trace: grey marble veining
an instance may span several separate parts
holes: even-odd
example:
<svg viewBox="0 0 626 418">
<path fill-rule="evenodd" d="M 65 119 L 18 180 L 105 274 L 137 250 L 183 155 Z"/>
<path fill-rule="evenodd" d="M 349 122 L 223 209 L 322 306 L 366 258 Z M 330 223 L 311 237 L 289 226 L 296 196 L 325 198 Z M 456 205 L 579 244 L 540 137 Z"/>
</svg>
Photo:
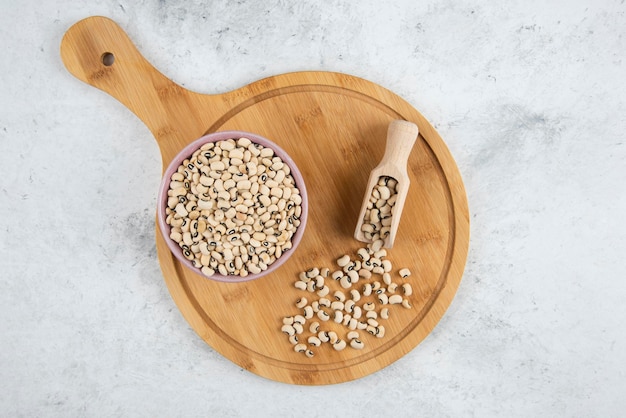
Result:
<svg viewBox="0 0 626 418">
<path fill-rule="evenodd" d="M 265 1 L 101 1 L 84 4 L 60 0 L 46 2 L 2 0 L 1 4 L 0 122 L 0 416 L 203 416 L 226 417 L 269 416 L 363 416 L 430 417 L 503 416 L 616 417 L 624 415 L 626 374 L 625 296 L 626 200 L 623 183 L 626 175 L 626 4 L 622 1 L 513 1 L 505 4 L 483 1 Z M 144 56 L 166 75 L 186 88 L 205 93 L 223 93 L 268 76 L 299 70 L 339 71 L 365 78 L 396 92 L 424 114 L 443 136 L 463 175 L 471 211 L 471 246 L 464 278 L 452 305 L 430 336 L 414 350 L 383 370 L 356 381 L 328 387 L 299 387 L 268 381 L 239 368 L 201 341 L 179 313 L 163 282 L 156 257 L 153 218 L 162 161 L 148 129 L 115 99 L 72 78 L 59 58 L 60 37 L 71 24 L 90 15 L 110 16 L 125 29 Z"/>
</svg>

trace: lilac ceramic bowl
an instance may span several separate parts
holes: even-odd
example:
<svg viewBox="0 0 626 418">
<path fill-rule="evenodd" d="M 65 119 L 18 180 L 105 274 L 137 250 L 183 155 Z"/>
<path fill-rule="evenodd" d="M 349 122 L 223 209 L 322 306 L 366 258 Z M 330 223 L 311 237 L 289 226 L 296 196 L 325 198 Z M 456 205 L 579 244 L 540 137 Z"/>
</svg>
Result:
<svg viewBox="0 0 626 418">
<path fill-rule="evenodd" d="M 265 138 L 252 133 L 241 131 L 223 131 L 206 135 L 192 142 L 176 155 L 165 171 L 159 189 L 157 215 L 159 227 L 167 246 L 179 262 L 194 272 L 212 280 L 227 282 L 242 282 L 258 279 L 273 272 L 286 262 L 296 249 L 302 239 L 308 216 L 308 198 L 303 178 L 295 163 L 287 153 L 276 144 Z M 269 265 L 267 269 L 257 274 L 251 273 L 244 277 L 237 275 L 223 275 L 216 272 L 210 276 L 206 276 L 185 257 L 179 244 L 170 237 L 171 226 L 166 222 L 166 209 L 170 182 L 172 174 L 177 170 L 184 160 L 190 158 L 194 152 L 207 143 L 232 139 L 236 140 L 244 136 L 254 143 L 273 150 L 275 155 L 281 158 L 283 162 L 288 165 L 302 199 L 301 208 L 300 224 L 291 238 L 292 247 Z"/>
</svg>

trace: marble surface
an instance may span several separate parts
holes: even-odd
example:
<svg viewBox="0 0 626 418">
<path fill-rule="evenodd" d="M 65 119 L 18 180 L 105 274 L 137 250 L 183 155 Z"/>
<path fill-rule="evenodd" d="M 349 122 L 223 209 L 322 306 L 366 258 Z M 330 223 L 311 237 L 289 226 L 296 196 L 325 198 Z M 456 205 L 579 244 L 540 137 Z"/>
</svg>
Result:
<svg viewBox="0 0 626 418">
<path fill-rule="evenodd" d="M 252 417 L 261 416 L 528 417 L 619 417 L 626 408 L 626 342 L 625 321 L 626 175 L 626 4 L 622 1 L 421 1 L 195 1 L 103 0 L 94 2 L 1 0 L 0 128 L 0 416 Z M 363 77 L 396 92 L 423 113 L 444 137 L 464 177 L 471 211 L 472 235 L 466 272 L 451 307 L 430 336 L 406 356 L 377 373 L 349 383 L 320 387 L 293 386 L 266 380 L 239 368 L 206 345 L 184 321 L 165 287 L 156 257 L 153 218 L 161 162 L 155 142 L 141 122 L 114 99 L 70 76 L 59 58 L 60 37 L 71 24 L 90 15 L 110 16 L 124 28 L 147 59 L 174 81 L 202 93 L 223 93 L 270 75 L 299 70 L 337 71 Z"/>
</svg>

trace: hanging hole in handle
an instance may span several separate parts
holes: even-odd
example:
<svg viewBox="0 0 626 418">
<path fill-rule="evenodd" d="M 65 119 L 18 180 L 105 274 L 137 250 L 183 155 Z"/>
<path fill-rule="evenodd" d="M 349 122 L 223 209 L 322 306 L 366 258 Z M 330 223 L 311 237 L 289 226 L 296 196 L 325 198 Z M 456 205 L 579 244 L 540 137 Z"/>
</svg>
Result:
<svg viewBox="0 0 626 418">
<path fill-rule="evenodd" d="M 106 66 L 110 66 L 114 64 L 115 58 L 114 54 L 109 52 L 106 52 L 102 54 L 101 59 L 102 64 Z"/>
</svg>

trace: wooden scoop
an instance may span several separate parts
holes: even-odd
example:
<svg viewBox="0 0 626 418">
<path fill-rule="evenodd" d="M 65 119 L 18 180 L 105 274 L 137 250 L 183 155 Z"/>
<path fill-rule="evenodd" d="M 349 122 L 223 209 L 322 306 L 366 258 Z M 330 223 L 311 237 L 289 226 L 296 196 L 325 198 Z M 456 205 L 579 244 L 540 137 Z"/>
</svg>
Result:
<svg viewBox="0 0 626 418">
<path fill-rule="evenodd" d="M 368 181 L 354 236 L 358 240 L 364 242 L 373 242 L 362 229 L 364 223 L 371 222 L 364 219 L 372 193 L 381 178 L 391 177 L 397 181 L 396 190 L 396 199 L 391 212 L 391 222 L 389 231 L 383 239 L 383 247 L 392 248 L 395 238 L 404 204 L 408 191 L 410 182 L 407 170 L 407 164 L 409 155 L 418 135 L 418 127 L 413 123 L 403 120 L 396 120 L 391 122 L 388 128 L 386 147 L 384 155 L 378 166 L 371 171 Z"/>
</svg>

